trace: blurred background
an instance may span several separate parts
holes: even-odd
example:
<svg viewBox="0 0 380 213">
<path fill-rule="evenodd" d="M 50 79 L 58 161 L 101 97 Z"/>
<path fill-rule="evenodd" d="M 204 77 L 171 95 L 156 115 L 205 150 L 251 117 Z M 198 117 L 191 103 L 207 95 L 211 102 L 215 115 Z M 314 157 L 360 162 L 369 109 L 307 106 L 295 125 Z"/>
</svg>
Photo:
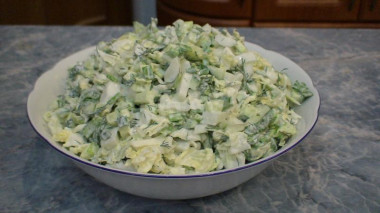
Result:
<svg viewBox="0 0 380 213">
<path fill-rule="evenodd" d="M 200 24 L 209 23 L 215 26 L 258 27 L 338 27 L 361 28 L 380 28 L 380 0 L 31 0 L 0 0 L 0 25 L 7 25 L 131 25 L 134 20 L 145 24 L 149 22 L 151 17 L 158 17 L 160 26 L 170 24 L 177 19 L 191 20 Z"/>
</svg>

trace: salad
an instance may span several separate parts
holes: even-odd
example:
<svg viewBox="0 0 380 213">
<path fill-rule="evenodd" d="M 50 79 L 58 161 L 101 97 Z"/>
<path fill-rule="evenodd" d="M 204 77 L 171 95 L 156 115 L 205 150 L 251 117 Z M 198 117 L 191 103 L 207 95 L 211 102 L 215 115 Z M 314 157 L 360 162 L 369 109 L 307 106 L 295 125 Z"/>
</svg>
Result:
<svg viewBox="0 0 380 213">
<path fill-rule="evenodd" d="M 247 50 L 244 43 L 244 38 L 236 31 L 219 30 L 208 25 L 201 26 L 189 21 L 178 20 L 163 29 L 157 28 L 156 18 L 147 26 L 134 22 L 134 32 L 129 32 L 110 42 L 99 42 L 95 52 L 84 61 L 78 63 L 68 70 L 65 93 L 59 96 L 43 117 L 54 140 L 59 142 L 68 150 L 84 159 L 114 168 L 143 173 L 172 174 L 184 174 L 201 173 L 238 167 L 272 154 L 286 144 L 288 139 L 297 132 L 296 125 L 300 118 L 292 109 L 312 95 L 305 83 L 297 82 L 292 83 L 286 74 L 275 70 L 271 64 L 257 53 Z"/>
</svg>

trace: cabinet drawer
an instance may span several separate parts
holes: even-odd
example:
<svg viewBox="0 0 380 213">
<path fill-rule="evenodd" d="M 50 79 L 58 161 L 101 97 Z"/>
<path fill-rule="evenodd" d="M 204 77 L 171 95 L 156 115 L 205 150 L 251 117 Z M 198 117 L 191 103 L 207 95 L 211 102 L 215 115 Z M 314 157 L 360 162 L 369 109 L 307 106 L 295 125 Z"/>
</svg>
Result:
<svg viewBox="0 0 380 213">
<path fill-rule="evenodd" d="M 360 0 L 254 0 L 253 19 L 256 21 L 296 21 L 300 22 L 305 21 L 356 21 L 360 5 Z"/>
<path fill-rule="evenodd" d="M 206 10 L 204 5 L 209 5 L 213 4 L 218 5 L 217 2 L 228 2 L 226 1 L 217 0 L 210 2 L 210 0 L 201 1 L 165 1 L 157 0 L 157 14 L 160 25 L 169 25 L 173 23 L 176 19 L 190 20 L 202 25 L 208 23 L 214 26 L 228 26 L 245 27 L 249 27 L 251 23 L 251 19 L 250 16 L 246 17 L 239 17 L 242 15 L 239 13 L 234 14 L 230 11 L 221 11 L 225 5 L 219 6 L 219 10 Z M 186 11 L 185 10 L 177 9 L 179 7 L 184 7 L 181 2 L 188 2 L 185 4 L 191 5 Z M 229 16 L 222 16 L 223 12 L 229 13 Z M 203 9 L 196 10 L 197 7 L 201 7 L 201 4 Z M 170 2 L 174 5 L 169 4 L 168 6 L 165 2 Z M 236 1 L 228 1 L 229 2 L 238 2 Z M 194 5 L 189 4 L 192 2 Z M 243 2 L 248 2 L 247 0 Z"/>
<path fill-rule="evenodd" d="M 380 0 L 361 0 L 361 5 L 359 15 L 359 21 L 380 21 Z"/>
<path fill-rule="evenodd" d="M 181 12 L 185 12 L 190 13 L 196 15 L 201 15 L 209 17 L 218 18 L 250 18 L 252 13 L 252 0 L 157 0 L 161 3 L 166 6 Z"/>
</svg>

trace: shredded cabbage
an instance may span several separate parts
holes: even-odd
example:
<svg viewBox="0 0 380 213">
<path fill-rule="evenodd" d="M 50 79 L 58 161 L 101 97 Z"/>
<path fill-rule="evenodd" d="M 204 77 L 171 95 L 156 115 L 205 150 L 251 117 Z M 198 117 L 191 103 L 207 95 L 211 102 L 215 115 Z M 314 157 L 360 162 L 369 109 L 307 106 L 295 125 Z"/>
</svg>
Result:
<svg viewBox="0 0 380 213">
<path fill-rule="evenodd" d="M 293 85 L 284 73 L 276 71 L 268 61 L 255 52 L 248 51 L 244 44 L 244 39 L 235 30 L 232 34 L 226 30 L 219 30 L 207 25 L 201 26 L 189 21 L 177 20 L 174 24 L 158 30 L 156 18 L 148 26 L 134 22 L 135 30 L 109 42 L 100 42 L 95 51 L 87 60 L 78 63 L 68 70 L 65 93 L 59 96 L 44 117 L 52 137 L 73 153 L 87 160 L 111 167 L 144 173 L 175 174 L 203 173 L 217 170 L 234 168 L 270 155 L 286 144 L 289 138 L 296 133 L 296 125 L 300 117 L 291 109 L 313 95 L 304 83 L 296 82 Z"/>
</svg>

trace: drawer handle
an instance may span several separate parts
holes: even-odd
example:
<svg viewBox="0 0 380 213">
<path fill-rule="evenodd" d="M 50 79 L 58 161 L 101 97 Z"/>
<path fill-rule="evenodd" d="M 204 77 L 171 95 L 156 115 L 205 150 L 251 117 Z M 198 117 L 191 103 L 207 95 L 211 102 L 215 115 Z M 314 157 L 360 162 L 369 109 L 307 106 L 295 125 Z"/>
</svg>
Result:
<svg viewBox="0 0 380 213">
<path fill-rule="evenodd" d="M 350 0 L 348 7 L 348 10 L 351 11 L 352 10 L 354 5 L 356 1 L 357 0 Z"/>
</svg>

